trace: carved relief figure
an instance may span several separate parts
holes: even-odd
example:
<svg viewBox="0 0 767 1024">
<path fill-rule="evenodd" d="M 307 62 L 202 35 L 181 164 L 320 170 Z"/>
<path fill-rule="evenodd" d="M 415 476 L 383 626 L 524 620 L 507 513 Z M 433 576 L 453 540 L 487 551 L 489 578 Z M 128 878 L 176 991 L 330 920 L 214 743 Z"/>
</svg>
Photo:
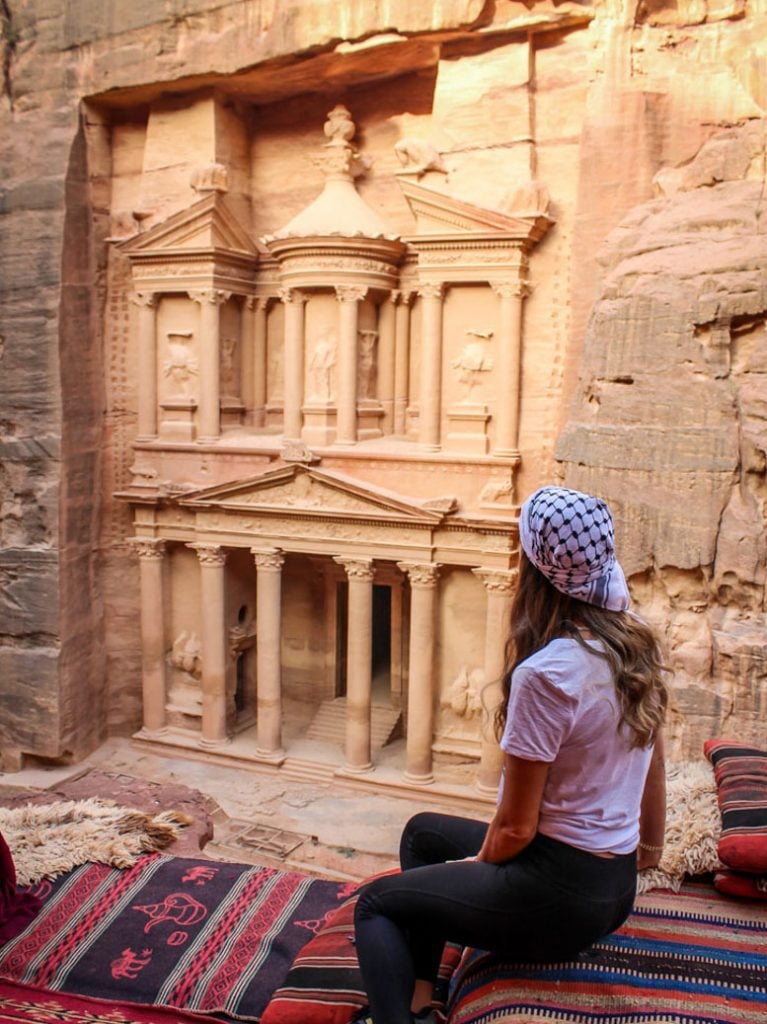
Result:
<svg viewBox="0 0 767 1024">
<path fill-rule="evenodd" d="M 447 168 L 440 154 L 433 145 L 425 141 L 414 138 L 405 138 L 398 141 L 394 147 L 395 154 L 402 165 L 403 169 L 395 172 L 396 174 L 415 173 L 419 179 L 428 171 L 436 171 L 447 175 Z"/>
<path fill-rule="evenodd" d="M 326 328 L 314 348 L 309 364 L 309 398 L 324 402 L 332 400 L 332 371 L 336 361 L 336 347 L 330 328 Z"/>
<path fill-rule="evenodd" d="M 222 396 L 237 396 L 239 392 L 239 382 L 235 364 L 238 342 L 236 338 L 230 337 L 221 337 L 221 371 L 220 388 Z"/>
<path fill-rule="evenodd" d="M 175 397 L 189 397 L 189 386 L 192 379 L 198 375 L 198 363 L 190 349 L 190 345 L 193 335 L 191 331 L 185 332 L 171 332 L 167 333 L 169 358 L 165 360 L 163 368 L 164 376 L 170 379 Z"/>
<path fill-rule="evenodd" d="M 446 737 L 475 739 L 478 734 L 480 721 L 483 709 L 482 704 L 482 692 L 485 685 L 484 670 L 478 667 L 470 670 L 465 664 L 440 700 L 441 714 L 441 732 Z"/>
<path fill-rule="evenodd" d="M 171 665 L 198 680 L 201 676 L 201 649 L 199 640 L 194 632 L 183 630 L 173 643 L 170 659 Z"/>
<path fill-rule="evenodd" d="M 465 345 L 461 353 L 451 364 L 454 369 L 458 370 L 458 379 L 464 386 L 465 391 L 462 401 L 470 401 L 472 390 L 480 383 L 482 374 L 490 371 L 493 366 L 493 360 L 484 347 L 480 342 L 472 342 Z"/>
<path fill-rule="evenodd" d="M 359 338 L 358 367 L 358 399 L 375 398 L 376 355 L 375 348 L 378 337 L 378 332 L 373 330 L 361 330 L 358 332 Z"/>
</svg>

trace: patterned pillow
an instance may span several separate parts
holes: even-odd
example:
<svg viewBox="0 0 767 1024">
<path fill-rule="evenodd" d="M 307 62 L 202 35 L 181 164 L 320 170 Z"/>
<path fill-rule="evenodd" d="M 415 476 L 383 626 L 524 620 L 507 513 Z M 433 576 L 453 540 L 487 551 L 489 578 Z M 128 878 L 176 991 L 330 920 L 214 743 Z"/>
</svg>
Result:
<svg viewBox="0 0 767 1024">
<path fill-rule="evenodd" d="M 354 945 L 354 913 L 357 897 L 353 896 L 332 912 L 317 934 L 299 951 L 283 984 L 273 995 L 261 1018 L 261 1024 L 343 1024 L 348 1024 L 367 1003 Z"/>
<path fill-rule="evenodd" d="M 354 944 L 354 915 L 357 899 L 356 894 L 330 913 L 318 932 L 297 955 L 283 984 L 273 995 L 260 1020 L 262 1024 L 350 1024 L 367 1002 Z M 437 997 L 446 1000 L 449 980 L 460 958 L 460 947 L 447 945 L 440 968 Z"/>
<path fill-rule="evenodd" d="M 767 875 L 758 876 L 732 871 L 725 870 L 714 873 L 713 883 L 716 889 L 724 895 L 748 899 L 767 901 Z"/>
<path fill-rule="evenodd" d="M 767 875 L 767 752 L 741 742 L 724 740 L 713 740 L 704 743 L 704 752 L 714 766 L 718 802 L 722 818 L 722 832 L 718 847 L 719 857 L 726 866 L 734 870 Z"/>
</svg>

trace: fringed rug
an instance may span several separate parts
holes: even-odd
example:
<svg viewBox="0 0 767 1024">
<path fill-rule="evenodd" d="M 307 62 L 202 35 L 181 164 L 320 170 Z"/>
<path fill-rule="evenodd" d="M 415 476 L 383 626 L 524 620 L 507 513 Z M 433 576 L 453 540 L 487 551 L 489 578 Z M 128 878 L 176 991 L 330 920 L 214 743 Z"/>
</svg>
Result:
<svg viewBox="0 0 767 1024">
<path fill-rule="evenodd" d="M 0 807 L 0 830 L 12 853 L 18 885 L 28 885 L 43 879 L 49 879 L 87 862 L 102 863 L 124 869 L 135 864 L 142 854 L 164 850 L 177 838 L 181 829 L 193 821 L 188 815 L 172 810 L 154 814 L 115 805 L 112 801 L 93 798 L 84 800 L 64 801 L 49 805 L 30 804 L 11 808 Z"/>
<path fill-rule="evenodd" d="M 679 893 L 657 892 L 641 897 L 625 926 L 569 963 L 550 965 L 512 964 L 478 951 L 468 951 L 453 980 L 449 1024 L 563 1024 L 763 1024 L 767 1019 L 767 915 L 762 904 L 730 900 L 719 896 L 711 886 L 686 884 Z"/>
<path fill-rule="evenodd" d="M 145 857 L 133 867 L 123 871 L 89 864 L 36 888 L 44 903 L 42 911 L 20 936 L 0 948 L 0 976 L 46 989 L 124 1002 L 184 1008 L 196 1012 L 228 1014 L 246 1020 L 257 1020 L 274 989 L 281 984 L 296 953 L 352 887 L 276 870 L 220 862 L 181 859 L 158 854 Z"/>
</svg>

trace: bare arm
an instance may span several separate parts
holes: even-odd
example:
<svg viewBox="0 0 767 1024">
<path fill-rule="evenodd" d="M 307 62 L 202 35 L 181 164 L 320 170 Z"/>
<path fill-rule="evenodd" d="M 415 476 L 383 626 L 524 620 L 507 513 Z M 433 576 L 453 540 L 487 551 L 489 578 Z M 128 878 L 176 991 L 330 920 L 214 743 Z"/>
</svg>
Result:
<svg viewBox="0 0 767 1024">
<path fill-rule="evenodd" d="M 490 825 L 482 848 L 477 856 L 477 860 L 492 863 L 501 863 L 513 858 L 532 841 L 537 831 L 541 801 L 550 763 L 525 760 L 505 753 L 504 758 L 504 783 L 502 800 Z"/>
<path fill-rule="evenodd" d="M 665 754 L 663 732 L 659 731 L 655 743 L 642 798 L 640 816 L 640 841 L 637 853 L 638 869 L 642 869 L 655 866 L 660 862 L 664 843 L 666 804 Z"/>
</svg>

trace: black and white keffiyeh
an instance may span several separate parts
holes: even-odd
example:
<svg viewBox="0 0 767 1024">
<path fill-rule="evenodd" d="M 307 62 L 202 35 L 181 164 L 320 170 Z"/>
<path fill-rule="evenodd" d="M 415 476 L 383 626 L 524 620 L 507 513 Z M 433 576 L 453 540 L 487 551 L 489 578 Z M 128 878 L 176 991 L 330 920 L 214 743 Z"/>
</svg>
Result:
<svg viewBox="0 0 767 1024">
<path fill-rule="evenodd" d="M 526 555 L 555 588 L 561 592 L 588 603 L 612 610 L 623 611 L 629 609 L 630 599 L 624 575 L 615 557 L 613 521 L 605 501 L 577 491 L 548 485 L 533 493 L 522 506 L 519 525 L 521 546 Z"/>
</svg>

